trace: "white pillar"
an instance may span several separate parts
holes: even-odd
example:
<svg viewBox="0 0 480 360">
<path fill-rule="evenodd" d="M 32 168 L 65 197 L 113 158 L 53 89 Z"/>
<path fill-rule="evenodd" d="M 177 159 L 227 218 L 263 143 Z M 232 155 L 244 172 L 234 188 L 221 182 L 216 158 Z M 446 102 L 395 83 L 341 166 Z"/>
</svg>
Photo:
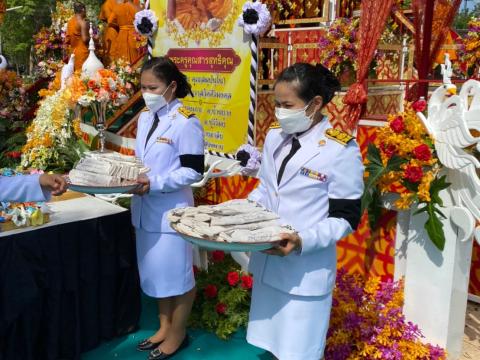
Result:
<svg viewBox="0 0 480 360">
<path fill-rule="evenodd" d="M 445 207 L 441 210 L 447 218 L 442 220 L 446 239 L 445 247 L 443 252 L 437 249 L 430 240 L 424 228 L 424 224 L 427 218 L 425 214 L 411 216 L 408 240 L 408 255 L 406 259 L 405 298 L 404 312 L 407 320 L 417 324 L 425 336 L 425 341 L 445 348 L 449 359 L 460 359 L 464 334 L 465 318 L 468 295 L 469 276 L 472 252 L 472 239 L 463 242 L 459 240 L 459 230 L 450 220 L 450 214 L 454 208 L 449 194 L 445 190 L 442 194 Z"/>
<path fill-rule="evenodd" d="M 397 281 L 404 277 L 405 278 L 407 261 L 408 237 L 409 228 L 411 216 L 411 211 L 398 211 L 397 214 L 396 237 L 395 238 L 395 249 L 394 272 L 394 280 Z"/>
</svg>

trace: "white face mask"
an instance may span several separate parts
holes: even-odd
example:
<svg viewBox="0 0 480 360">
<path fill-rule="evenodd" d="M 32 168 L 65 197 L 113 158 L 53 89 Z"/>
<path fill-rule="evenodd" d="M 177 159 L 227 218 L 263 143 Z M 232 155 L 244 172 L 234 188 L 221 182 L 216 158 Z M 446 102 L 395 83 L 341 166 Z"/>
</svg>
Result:
<svg viewBox="0 0 480 360">
<path fill-rule="evenodd" d="M 162 108 L 168 104 L 168 103 L 164 96 L 170 86 L 171 85 L 168 85 L 164 92 L 161 95 L 147 92 L 144 92 L 142 95 L 146 105 L 149 110 L 153 113 L 155 113 Z"/>
<path fill-rule="evenodd" d="M 309 129 L 313 122 L 313 114 L 309 116 L 306 115 L 306 110 L 310 104 L 308 104 L 305 108 L 301 109 L 295 109 L 275 108 L 275 115 L 283 131 L 288 134 L 300 133 L 305 131 Z"/>
</svg>

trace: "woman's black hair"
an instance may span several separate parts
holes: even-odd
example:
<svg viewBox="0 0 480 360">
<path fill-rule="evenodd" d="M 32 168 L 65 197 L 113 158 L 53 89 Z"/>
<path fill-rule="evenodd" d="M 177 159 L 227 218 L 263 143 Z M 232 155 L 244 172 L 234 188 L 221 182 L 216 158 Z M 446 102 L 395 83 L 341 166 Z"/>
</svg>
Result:
<svg viewBox="0 0 480 360">
<path fill-rule="evenodd" d="M 332 99 L 337 91 L 341 88 L 340 83 L 333 73 L 323 66 L 319 64 L 315 66 L 307 63 L 296 63 L 282 71 L 275 83 L 284 82 L 292 83 L 297 82 L 297 96 L 306 103 L 310 102 L 315 96 L 321 96 L 323 100 L 323 106 L 329 103 Z"/>
<path fill-rule="evenodd" d="M 167 57 L 151 57 L 143 66 L 141 71 L 142 73 L 147 70 L 151 70 L 157 79 L 163 82 L 168 85 L 173 81 L 175 81 L 177 85 L 175 96 L 178 98 L 184 98 L 189 94 L 193 96 L 191 86 L 188 81 L 186 76 L 181 72 L 173 61 Z"/>
</svg>

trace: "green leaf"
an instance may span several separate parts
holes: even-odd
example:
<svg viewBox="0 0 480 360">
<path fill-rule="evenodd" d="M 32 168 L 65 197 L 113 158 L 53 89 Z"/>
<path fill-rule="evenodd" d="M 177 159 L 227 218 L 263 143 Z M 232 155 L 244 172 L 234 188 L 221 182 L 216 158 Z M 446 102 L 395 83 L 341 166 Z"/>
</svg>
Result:
<svg viewBox="0 0 480 360">
<path fill-rule="evenodd" d="M 419 184 L 420 183 L 414 183 L 405 180 L 405 181 L 402 182 L 403 186 L 409 190 L 410 191 L 414 193 L 418 192 Z"/>
<path fill-rule="evenodd" d="M 430 238 L 433 243 L 440 251 L 444 251 L 445 241 L 445 235 L 443 229 L 443 225 L 438 217 L 435 212 L 432 205 L 429 209 L 428 213 L 429 217 L 424 226 Z"/>
<path fill-rule="evenodd" d="M 370 205 L 373 200 L 372 190 L 365 190 L 362 196 L 361 201 L 361 214 L 362 214 L 368 209 Z"/>
<path fill-rule="evenodd" d="M 395 155 L 390 158 L 384 168 L 379 149 L 374 145 L 371 142 L 368 146 L 367 159 L 369 162 L 366 167 L 366 171 L 370 174 L 366 183 L 366 189 L 368 190 L 375 185 L 381 177 L 389 172 L 394 171 L 399 171 L 401 165 L 407 162 L 407 160 Z"/>
<path fill-rule="evenodd" d="M 383 167 L 380 151 L 373 143 L 369 143 L 368 145 L 367 154 L 367 159 L 370 163 L 378 165 Z"/>
<path fill-rule="evenodd" d="M 376 188 L 372 193 L 372 200 L 369 205 L 367 211 L 368 211 L 368 215 L 369 223 L 371 229 L 375 229 L 381 216 L 382 207 L 380 205 L 380 193 Z"/>
<path fill-rule="evenodd" d="M 451 184 L 447 182 L 446 181 L 446 176 L 442 176 L 442 177 L 434 179 L 431 184 L 430 186 L 430 190 L 431 202 L 438 204 L 443 207 L 443 202 L 440 196 L 440 192 L 443 190 L 448 188 Z"/>
<path fill-rule="evenodd" d="M 393 155 L 388 161 L 386 167 L 387 172 L 394 171 L 398 171 L 400 170 L 400 166 L 405 163 L 409 161 L 396 155 Z"/>
</svg>

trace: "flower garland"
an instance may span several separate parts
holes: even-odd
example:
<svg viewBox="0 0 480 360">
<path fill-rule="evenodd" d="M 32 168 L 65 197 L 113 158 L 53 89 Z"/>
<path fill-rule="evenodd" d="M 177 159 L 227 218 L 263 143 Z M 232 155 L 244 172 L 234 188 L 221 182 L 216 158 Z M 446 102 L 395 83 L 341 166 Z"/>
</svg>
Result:
<svg viewBox="0 0 480 360">
<path fill-rule="evenodd" d="M 194 41 L 198 44 L 203 40 L 207 40 L 209 47 L 217 47 L 225 37 L 225 34 L 231 33 L 233 29 L 238 17 L 241 12 L 241 8 L 238 0 L 232 0 L 232 7 L 229 13 L 221 23 L 218 29 L 212 30 L 208 28 L 206 23 L 196 25 L 191 29 L 184 29 L 178 20 L 167 20 L 167 33 L 182 47 L 187 47 L 189 42 L 190 41 Z"/>
<path fill-rule="evenodd" d="M 133 95 L 139 89 L 140 79 L 140 68 L 134 69 L 125 59 L 121 58 L 113 61 L 109 68 L 113 73 L 115 73 L 120 83 L 124 86 L 125 90 L 125 94 L 129 97 Z"/>
<path fill-rule="evenodd" d="M 190 319 L 190 325 L 195 328 L 202 328 L 208 331 L 215 332 L 217 336 L 222 339 L 226 339 L 241 327 L 246 327 L 248 322 L 248 318 L 253 280 L 249 274 L 242 273 L 238 264 L 228 255 L 221 251 L 213 251 L 211 254 L 211 263 L 209 266 L 208 272 L 200 270 L 194 267 L 194 271 L 197 285 L 197 296 Z"/>
<path fill-rule="evenodd" d="M 147 36 L 151 36 L 155 33 L 158 28 L 158 19 L 155 13 L 152 10 L 147 9 L 139 11 L 135 14 L 134 25 L 135 29 L 140 35 Z"/>
<path fill-rule="evenodd" d="M 472 18 L 468 24 L 468 31 L 467 35 L 463 39 L 463 43 L 460 49 L 460 53 L 462 61 L 465 62 L 467 69 L 471 69 L 475 70 L 480 68 L 480 18 Z"/>
<path fill-rule="evenodd" d="M 333 295 L 333 303 L 330 320 L 330 327 L 328 331 L 325 355 L 326 360 L 362 359 L 369 360 L 379 359 L 404 360 L 443 360 L 447 358 L 445 352 L 442 348 L 429 344 L 423 344 L 421 340 L 423 337 L 419 328 L 410 322 L 406 321 L 403 312 L 403 282 L 380 282 L 379 277 L 372 277 L 367 280 L 357 275 L 349 275 L 344 270 L 340 270 L 337 276 L 336 286 Z"/>
<path fill-rule="evenodd" d="M 4 223 L 10 221 L 17 227 L 36 226 L 42 225 L 49 220 L 45 215 L 49 212 L 48 209 L 43 202 L 16 203 L 14 202 L 0 202 L 0 223 Z M 9 168 L 2 168 L 0 171 L 0 176 L 8 177 L 24 175 L 24 174 Z M 37 171 L 33 171 L 30 173 L 38 173 Z"/>
<path fill-rule="evenodd" d="M 79 160 L 81 154 L 86 148 L 85 144 L 81 141 L 80 118 L 73 119 L 73 111 L 72 94 L 68 89 L 59 91 L 41 101 L 35 118 L 26 130 L 27 142 L 23 148 L 22 161 L 21 163 L 24 168 L 31 168 L 45 170 L 65 171 L 71 169 L 74 163 Z"/>
<path fill-rule="evenodd" d="M 40 61 L 37 65 L 37 74 L 43 78 L 54 78 L 56 74 L 60 71 L 64 65 L 63 61 L 54 59 L 55 58 L 48 58 L 48 59 Z"/>
<path fill-rule="evenodd" d="M 24 112 L 26 109 L 26 101 L 24 84 L 20 77 L 13 71 L 0 71 L 0 119 L 18 120 L 22 117 Z"/>
<path fill-rule="evenodd" d="M 68 85 L 70 87 L 72 95 L 72 101 L 84 107 L 90 107 L 93 111 L 96 117 L 97 121 L 105 121 L 105 110 L 113 111 L 125 103 L 129 97 L 127 93 L 127 84 L 129 84 L 128 92 L 131 93 L 134 91 L 134 86 L 129 82 L 124 79 L 133 72 L 128 64 L 128 70 L 123 71 L 121 78 L 113 69 L 121 68 L 121 61 L 113 64 L 111 69 L 99 69 L 94 76 L 90 77 L 76 74 L 69 80 Z M 100 119 L 101 115 L 104 118 Z"/>
<path fill-rule="evenodd" d="M 244 28 L 244 32 L 249 35 L 258 36 L 266 32 L 269 28 L 271 24 L 272 19 L 269 11 L 266 5 L 258 1 L 253 2 L 249 1 L 244 4 L 242 9 L 242 13 L 238 19 L 238 25 Z"/>
<path fill-rule="evenodd" d="M 57 1 L 56 4 L 55 12 L 52 13 L 52 22 L 51 29 L 57 34 L 62 35 L 63 39 L 66 31 L 66 26 L 69 20 L 74 16 L 73 5 L 73 1 Z"/>
<path fill-rule="evenodd" d="M 23 117 L 27 110 L 28 100 L 23 82 L 19 76 L 14 72 L 0 70 L 0 167 L 14 167 L 18 165 L 20 159 L 19 152 L 25 141 L 25 137 L 23 133 L 26 124 Z"/>
<path fill-rule="evenodd" d="M 407 360 L 446 360 L 446 355 L 444 350 L 436 346 L 421 343 L 422 334 L 416 325 L 406 321 L 403 312 L 403 282 L 381 282 L 377 276 L 367 280 L 360 276 L 347 274 L 345 270 L 339 270 L 333 295 L 332 309 L 325 353 L 325 360 L 365 359 L 370 360 L 378 359 Z M 190 319 L 190 326 L 214 332 L 222 339 L 226 339 L 238 329 L 247 325 L 253 280 L 250 275 L 241 273 L 239 265 L 228 255 L 221 251 L 213 251 L 210 255 L 211 262 L 208 272 L 194 268 L 198 291 Z"/>
<path fill-rule="evenodd" d="M 389 192 L 397 193 L 399 197 L 395 202 L 395 206 L 402 210 L 409 210 L 414 204 L 418 204 L 419 210 L 415 213 L 426 212 L 428 217 L 425 227 L 430 238 L 439 249 L 443 250 L 445 239 L 443 232 L 443 226 L 438 218 L 443 215 L 438 208 L 443 206 L 438 193 L 449 186 L 444 177 L 439 175 L 440 167 L 435 151 L 432 140 L 417 117 L 416 112 L 425 110 L 427 104 L 423 99 L 411 105 L 407 104 L 405 112 L 388 116 L 388 125 L 377 130 L 374 143 L 369 144 L 367 155 L 367 164 L 366 169 L 368 174 L 362 204 L 363 209 L 368 209 L 368 213 L 371 227 L 375 229 L 380 213 L 380 196 Z"/>
<path fill-rule="evenodd" d="M 337 76 L 348 70 L 357 71 L 356 59 L 358 52 L 358 47 L 357 36 L 360 22 L 360 18 L 336 18 L 328 29 L 325 35 L 319 39 L 319 62 L 330 70 Z M 402 41 L 402 34 L 398 32 L 398 25 L 393 21 L 389 21 L 381 37 L 380 42 L 388 44 L 394 43 L 398 43 Z M 389 58 L 391 62 L 396 62 L 400 56 L 397 52 L 387 55 L 385 51 L 381 51 L 377 50 L 372 65 L 372 70 L 376 66 L 375 64 L 385 57 Z"/>
<path fill-rule="evenodd" d="M 359 26 L 359 18 L 336 18 L 333 22 L 323 38 L 322 36 L 319 41 L 319 63 L 332 71 L 337 76 L 347 69 L 357 70 L 357 66 L 355 61 L 352 61 L 356 58 L 357 50 L 357 42 L 356 38 Z"/>
<path fill-rule="evenodd" d="M 53 57 L 57 60 L 61 59 L 62 55 L 62 51 L 64 48 L 64 40 L 61 33 L 55 32 L 52 28 L 42 27 L 38 33 L 33 36 L 35 54 L 36 58 L 42 61 Z"/>
</svg>

